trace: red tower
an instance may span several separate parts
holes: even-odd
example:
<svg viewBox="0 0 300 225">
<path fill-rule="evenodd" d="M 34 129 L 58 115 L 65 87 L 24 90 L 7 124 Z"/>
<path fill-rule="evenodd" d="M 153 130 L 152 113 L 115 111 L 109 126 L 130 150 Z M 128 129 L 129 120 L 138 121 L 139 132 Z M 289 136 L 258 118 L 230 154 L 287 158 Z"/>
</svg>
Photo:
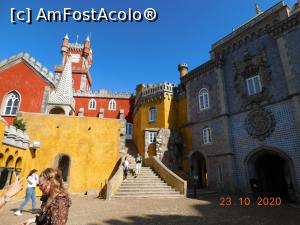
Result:
<svg viewBox="0 0 300 225">
<path fill-rule="evenodd" d="M 91 90 L 92 81 L 89 71 L 92 64 L 92 50 L 90 47 L 90 41 L 89 37 L 86 38 L 84 44 L 74 43 L 69 43 L 68 34 L 63 39 L 61 48 L 62 58 L 62 66 L 55 66 L 55 71 L 60 77 L 62 72 L 68 55 L 72 57 L 72 74 L 74 83 L 73 86 L 75 92 L 81 91 L 84 92 Z"/>
</svg>

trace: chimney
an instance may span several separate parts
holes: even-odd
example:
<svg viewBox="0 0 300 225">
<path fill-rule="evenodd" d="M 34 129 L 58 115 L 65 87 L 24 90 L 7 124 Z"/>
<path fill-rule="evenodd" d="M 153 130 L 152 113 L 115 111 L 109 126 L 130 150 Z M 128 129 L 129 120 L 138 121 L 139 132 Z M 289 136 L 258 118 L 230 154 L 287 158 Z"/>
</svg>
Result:
<svg viewBox="0 0 300 225">
<path fill-rule="evenodd" d="M 180 74 L 180 78 L 184 77 L 188 72 L 188 64 L 184 63 L 178 65 L 178 70 Z"/>
</svg>

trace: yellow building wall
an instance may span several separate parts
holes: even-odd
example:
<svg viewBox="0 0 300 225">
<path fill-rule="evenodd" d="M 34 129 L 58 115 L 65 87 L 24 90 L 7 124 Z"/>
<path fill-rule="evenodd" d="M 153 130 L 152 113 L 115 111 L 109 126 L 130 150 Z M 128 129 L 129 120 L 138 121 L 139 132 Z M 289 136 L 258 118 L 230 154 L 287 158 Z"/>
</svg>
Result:
<svg viewBox="0 0 300 225">
<path fill-rule="evenodd" d="M 103 119 L 87 117 L 77 117 L 57 115 L 50 115 L 27 113 L 23 113 L 19 116 L 26 122 L 26 133 L 30 136 L 30 141 L 37 140 L 41 142 L 41 147 L 36 150 L 18 150 L 18 154 L 22 154 L 24 160 L 22 160 L 22 176 L 26 177 L 30 170 L 34 168 L 40 172 L 48 167 L 53 167 L 57 166 L 59 154 L 64 154 L 70 156 L 70 166 L 68 182 L 68 191 L 71 193 L 83 193 L 91 189 L 95 189 L 99 190 L 104 187 L 106 181 L 112 174 L 114 168 L 119 158 L 120 142 L 120 131 L 121 125 L 118 120 L 112 119 Z M 1 154 L 4 150 L 5 146 L 1 146 Z M 11 147 L 10 152 L 14 153 L 15 149 Z M 0 131 L 2 135 L 3 127 L 0 125 Z"/>
<path fill-rule="evenodd" d="M 179 129 L 183 139 L 183 153 L 182 166 L 183 170 L 187 173 L 189 172 L 189 165 L 188 156 L 189 154 L 192 150 L 192 129 L 188 127 L 184 126 L 187 124 L 187 100 L 185 95 L 178 100 L 177 111 L 177 125 Z"/>
<path fill-rule="evenodd" d="M 155 100 L 142 104 L 134 116 L 133 131 L 133 139 L 135 143 L 139 153 L 144 157 L 145 140 L 145 128 L 160 128 L 175 129 L 181 133 L 183 140 L 183 154 L 182 167 L 185 172 L 189 171 L 188 155 L 192 149 L 192 131 L 190 127 L 186 127 L 187 121 L 187 101 L 186 96 L 181 96 L 178 101 L 172 97 L 166 96 L 162 99 L 158 100 Z M 157 111 L 157 121 L 154 123 L 150 123 L 148 120 L 148 112 L 151 107 L 156 107 Z M 149 156 L 155 154 L 155 145 L 151 145 L 149 148 Z"/>
<path fill-rule="evenodd" d="M 134 116 L 133 131 L 133 139 L 137 148 L 138 151 L 142 157 L 144 157 L 145 141 L 145 129 L 148 128 L 160 128 L 165 127 L 166 122 L 165 111 L 165 104 L 163 99 L 156 99 L 158 100 L 153 100 L 142 105 L 140 107 Z M 157 113 L 157 118 L 156 122 L 149 122 L 149 116 L 148 118 L 149 109 L 152 107 L 156 107 Z M 153 152 L 153 149 L 151 149 L 151 152 Z M 151 148 L 153 147 L 152 145 Z"/>
<path fill-rule="evenodd" d="M 19 148 L 7 145 L 2 143 L 3 138 L 6 125 L 6 123 L 0 119 L 0 167 L 3 168 L 7 166 L 7 168 L 20 169 L 24 167 L 26 159 L 30 157 L 24 149 Z M 18 193 L 17 198 L 23 197 L 25 192 L 25 190 L 19 194 Z M 4 194 L 5 189 L 1 189 L 3 190 L 0 190 L 0 195 Z M 14 182 L 14 175 L 12 175 L 12 178 L 11 182 Z M 21 176 L 24 176 L 22 172 L 23 172 L 21 169 Z M 25 186 L 25 181 L 24 184 Z"/>
</svg>

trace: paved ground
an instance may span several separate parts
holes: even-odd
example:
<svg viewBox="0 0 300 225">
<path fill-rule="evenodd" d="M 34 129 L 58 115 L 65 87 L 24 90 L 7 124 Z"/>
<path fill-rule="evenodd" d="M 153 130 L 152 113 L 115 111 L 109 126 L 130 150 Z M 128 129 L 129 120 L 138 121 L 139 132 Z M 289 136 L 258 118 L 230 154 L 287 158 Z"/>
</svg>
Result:
<svg viewBox="0 0 300 225">
<path fill-rule="evenodd" d="M 72 196 L 73 204 L 70 211 L 68 225 L 151 225 L 214 225 L 296 225 L 300 225 L 300 207 L 296 207 L 291 205 L 284 205 L 277 207 L 265 207 L 259 206 L 244 207 L 238 205 L 238 201 L 234 200 L 234 205 L 229 207 L 225 208 L 219 206 L 219 196 L 215 195 L 211 195 L 197 199 L 159 199 L 155 200 L 151 199 L 119 200 L 106 201 L 91 197 L 81 196 Z M 0 225 L 16 225 L 28 218 L 32 216 L 30 212 L 24 212 L 22 217 L 17 217 L 13 215 L 13 211 L 21 202 L 9 202 L 5 207 L 0 210 Z"/>
</svg>

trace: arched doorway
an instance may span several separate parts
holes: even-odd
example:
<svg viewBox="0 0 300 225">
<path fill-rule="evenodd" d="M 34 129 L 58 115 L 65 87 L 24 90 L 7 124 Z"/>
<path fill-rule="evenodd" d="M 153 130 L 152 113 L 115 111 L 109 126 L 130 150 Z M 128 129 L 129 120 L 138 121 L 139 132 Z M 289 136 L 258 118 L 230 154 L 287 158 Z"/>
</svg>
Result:
<svg viewBox="0 0 300 225">
<path fill-rule="evenodd" d="M 52 108 L 49 112 L 49 114 L 56 114 L 65 115 L 65 111 L 60 107 L 54 107 L 56 108 Z"/>
<path fill-rule="evenodd" d="M 0 179 L 0 189 L 3 189 L 5 186 L 10 184 L 13 171 L 14 167 L 13 166 L 13 160 L 14 160 L 12 155 L 10 155 L 7 159 L 5 165 L 6 166 L 2 169 Z"/>
<path fill-rule="evenodd" d="M 191 174 L 195 180 L 195 178 L 198 178 L 197 184 L 198 188 L 205 188 L 208 186 L 207 173 L 206 165 L 206 161 L 203 155 L 199 152 L 194 152 L 196 153 L 193 153 L 190 159 L 191 164 L 190 168 L 191 170 Z"/>
<path fill-rule="evenodd" d="M 66 183 L 70 182 L 69 181 L 70 163 L 70 157 L 67 155 L 60 155 L 58 159 L 58 161 L 57 168 L 62 171 L 63 181 Z"/>
<path fill-rule="evenodd" d="M 276 151 L 263 149 L 258 151 L 251 156 L 248 161 L 248 166 L 250 178 L 250 184 L 253 192 L 256 192 L 257 195 L 269 197 L 280 197 L 286 200 L 290 200 L 294 199 L 295 195 L 295 184 L 291 171 L 292 167 L 292 163 L 290 159 Z"/>
<path fill-rule="evenodd" d="M 22 159 L 20 156 L 19 158 L 17 158 L 15 165 L 15 169 L 16 175 L 19 175 L 21 173 Z"/>
</svg>

